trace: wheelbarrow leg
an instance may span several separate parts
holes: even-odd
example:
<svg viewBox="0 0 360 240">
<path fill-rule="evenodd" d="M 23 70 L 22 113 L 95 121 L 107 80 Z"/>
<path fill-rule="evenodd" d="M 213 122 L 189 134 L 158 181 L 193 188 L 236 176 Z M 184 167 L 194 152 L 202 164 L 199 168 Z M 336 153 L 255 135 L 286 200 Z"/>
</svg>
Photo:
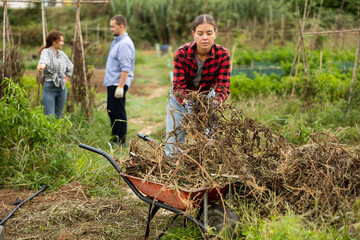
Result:
<svg viewBox="0 0 360 240">
<path fill-rule="evenodd" d="M 145 240 L 149 239 L 150 231 L 150 224 L 152 219 L 158 211 L 161 208 L 152 204 L 149 205 L 149 210 L 148 215 L 146 231 L 145 236 Z"/>
<path fill-rule="evenodd" d="M 175 214 L 173 218 L 171 220 L 167 225 L 163 232 L 160 234 L 159 233 L 158 239 L 162 239 L 161 238 L 167 230 L 173 223 L 179 215 L 180 214 Z"/>
</svg>

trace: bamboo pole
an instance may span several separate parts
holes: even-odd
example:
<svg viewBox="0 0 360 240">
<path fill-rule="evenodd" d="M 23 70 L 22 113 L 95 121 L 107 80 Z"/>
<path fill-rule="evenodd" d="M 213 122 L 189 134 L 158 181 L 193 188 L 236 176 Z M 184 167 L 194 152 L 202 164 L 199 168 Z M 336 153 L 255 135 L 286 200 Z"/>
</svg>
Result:
<svg viewBox="0 0 360 240">
<path fill-rule="evenodd" d="M 314 19 L 315 21 L 313 22 L 315 23 L 314 32 L 317 32 L 318 30 L 321 18 L 321 13 L 323 2 L 323 0 L 321 0 L 318 14 L 315 20 L 315 13 L 314 11 Z M 314 49 L 317 47 L 318 38 L 317 36 L 313 38 L 311 44 L 311 48 Z"/>
<path fill-rule="evenodd" d="M 350 92 L 348 100 L 349 105 L 350 107 L 350 105 L 352 98 L 353 90 L 356 89 L 357 83 L 358 73 L 359 69 L 360 47 L 360 31 L 358 37 L 358 41 L 355 58 L 353 71 L 352 78 L 350 86 Z M 359 29 L 360 27 L 360 9 L 359 7 L 358 14 L 358 19 Z M 349 111 L 349 107 L 348 108 Z"/>
<path fill-rule="evenodd" d="M 97 31 L 96 38 L 96 44 L 99 45 L 100 31 L 100 25 L 98 22 L 96 30 Z"/>
<path fill-rule="evenodd" d="M 298 74 L 298 70 L 300 61 L 300 53 L 298 56 L 297 67 L 296 65 L 296 70 L 293 83 L 291 95 L 290 99 L 292 100 L 293 96 L 294 96 L 295 90 L 296 79 Z M 301 51 L 300 48 L 299 51 Z"/>
<path fill-rule="evenodd" d="M 2 65 L 3 69 L 2 74 L 2 81 L 5 77 L 5 68 L 6 50 L 6 27 L 7 11 L 6 12 L 7 6 L 7 0 L 4 0 L 3 5 L 3 37 L 3 61 Z"/>
<path fill-rule="evenodd" d="M 85 41 L 88 42 L 88 21 L 86 21 L 85 24 Z"/>
<path fill-rule="evenodd" d="M 77 0 L 76 9 L 76 21 L 77 29 L 80 41 L 81 49 L 82 60 L 84 78 L 85 94 L 86 109 L 87 119 L 89 123 L 90 121 L 90 112 L 89 105 L 88 86 L 86 70 L 85 56 L 84 49 L 83 40 L 81 31 L 80 14 L 80 0 Z"/>
<path fill-rule="evenodd" d="M 280 38 L 280 44 L 283 45 L 284 43 L 284 32 L 285 22 L 284 15 L 281 15 L 281 23 Z"/>
<path fill-rule="evenodd" d="M 307 32 L 303 33 L 303 36 L 310 35 L 315 35 L 330 34 L 345 33 L 360 32 L 360 27 L 359 29 L 355 29 L 339 30 L 324 31 L 314 32 Z M 300 33 L 297 33 L 297 35 L 300 35 Z"/>
<path fill-rule="evenodd" d="M 300 42 L 299 41 L 297 48 L 297 50 L 296 50 L 292 65 L 289 76 L 288 80 L 284 94 L 284 98 L 285 98 L 288 90 L 289 83 L 291 79 L 292 73 L 294 68 L 294 64 L 295 65 L 299 50 L 300 46 Z"/>
<path fill-rule="evenodd" d="M 41 7 L 42 17 L 42 21 L 43 37 L 43 45 L 46 46 L 46 29 L 45 14 L 44 0 L 41 0 Z"/>
<path fill-rule="evenodd" d="M 76 89 L 76 85 L 74 79 L 73 81 L 72 79 L 71 84 L 70 99 L 72 100 L 71 103 L 70 108 L 73 109 L 74 109 L 75 95 Z M 72 49 L 72 56 L 71 60 L 73 64 L 75 62 L 74 59 L 76 49 L 77 37 L 77 26 L 76 24 L 75 28 L 73 44 Z"/>
<path fill-rule="evenodd" d="M 303 22 L 302 23 L 300 17 L 300 13 L 297 2 L 296 0 L 296 6 L 298 14 L 299 27 L 300 31 L 301 37 L 296 50 L 291 69 L 289 77 L 286 88 L 284 94 L 284 96 L 285 98 L 288 90 L 289 82 L 290 82 L 294 66 L 296 64 L 296 60 L 298 59 L 297 63 L 298 62 L 296 70 L 296 74 L 297 75 L 298 70 L 298 66 L 300 59 L 300 53 L 301 51 L 303 55 L 303 59 L 304 63 L 307 63 L 307 58 L 305 61 L 304 58 L 306 58 L 306 54 L 304 40 L 303 36 L 301 33 L 303 32 L 305 24 L 305 21 L 308 16 L 311 5 L 311 1 L 308 9 L 307 6 L 307 0 L 306 0 L 304 10 L 303 18 Z M 292 92 L 291 96 L 292 95 L 293 95 L 296 78 L 296 77 L 295 75 L 294 81 Z"/>
<path fill-rule="evenodd" d="M 43 39 L 43 45 L 46 46 L 46 33 L 47 35 L 45 12 L 44 0 L 41 0 L 41 5 L 42 21 Z M 42 75 L 40 71 L 37 71 L 36 77 L 37 81 L 37 100 L 36 102 L 37 106 L 40 105 L 40 92 L 42 80 Z"/>
<path fill-rule="evenodd" d="M 264 42 L 265 43 L 263 43 L 265 47 L 267 45 L 267 41 L 268 29 L 268 18 L 265 17 L 265 21 L 264 34 L 263 38 Z"/>
<path fill-rule="evenodd" d="M 11 54 L 11 42 L 13 47 L 14 46 L 14 42 L 11 40 L 13 40 L 11 34 L 10 25 L 9 21 L 7 7 L 6 9 L 6 20 L 5 18 L 6 24 L 6 34 L 7 42 L 8 56 L 7 63 L 9 67 L 9 77 L 13 76 L 12 75 L 12 69 L 11 65 L 12 61 Z M 4 70 L 5 72 L 5 67 Z"/>
<path fill-rule="evenodd" d="M 269 18 L 271 31 L 271 47 L 273 50 L 274 44 L 274 33 L 273 20 L 273 16 L 272 5 L 270 5 L 269 10 L 269 14 L 270 14 Z"/>
<path fill-rule="evenodd" d="M 306 48 L 304 38 L 302 33 L 305 25 L 306 19 L 306 6 L 307 2 L 306 0 L 305 7 L 303 21 L 301 21 L 300 16 L 300 11 L 297 4 L 297 6 L 296 6 L 298 14 L 298 18 L 300 37 L 300 41 L 303 58 L 303 61 L 305 74 L 307 74 L 309 78 L 310 72 L 308 64 L 306 52 Z M 310 12 L 308 11 L 307 11 L 308 13 Z M 309 7 L 311 6 L 310 4 Z"/>
</svg>

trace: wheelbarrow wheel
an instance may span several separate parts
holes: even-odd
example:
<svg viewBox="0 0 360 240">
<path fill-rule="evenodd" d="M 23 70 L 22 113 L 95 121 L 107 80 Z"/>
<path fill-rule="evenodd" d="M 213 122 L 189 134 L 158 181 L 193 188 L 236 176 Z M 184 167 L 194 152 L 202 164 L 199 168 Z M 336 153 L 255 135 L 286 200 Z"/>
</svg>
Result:
<svg viewBox="0 0 360 240">
<path fill-rule="evenodd" d="M 240 223 L 239 222 L 239 217 L 236 212 L 227 207 L 225 209 L 226 213 L 225 220 L 224 222 L 224 210 L 223 206 L 217 205 L 212 205 L 208 210 L 208 223 L 209 227 L 213 227 L 220 236 L 226 239 L 236 239 L 242 235 L 238 235 Z"/>
</svg>

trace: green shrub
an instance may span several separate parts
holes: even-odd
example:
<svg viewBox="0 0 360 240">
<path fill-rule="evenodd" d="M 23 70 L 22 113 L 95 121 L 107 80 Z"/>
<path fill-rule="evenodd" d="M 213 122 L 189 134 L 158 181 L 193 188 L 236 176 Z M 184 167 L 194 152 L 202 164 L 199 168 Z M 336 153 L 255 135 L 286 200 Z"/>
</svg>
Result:
<svg viewBox="0 0 360 240">
<path fill-rule="evenodd" d="M 0 102 L 0 111 L 2 115 L 0 119 L 0 140 L 1 144 L 0 153 L 0 165 L 2 166 L 0 172 L 0 185 L 8 184 L 34 186 L 44 183 L 51 184 L 60 184 L 62 178 L 71 175 L 72 170 L 71 161 L 66 151 L 61 146 L 60 139 L 66 135 L 72 123 L 66 118 L 59 120 L 52 117 L 46 117 L 42 108 L 38 107 L 31 109 L 31 104 L 23 88 L 8 79 L 4 79 L 1 84 L 5 85 L 4 96 Z"/>
</svg>

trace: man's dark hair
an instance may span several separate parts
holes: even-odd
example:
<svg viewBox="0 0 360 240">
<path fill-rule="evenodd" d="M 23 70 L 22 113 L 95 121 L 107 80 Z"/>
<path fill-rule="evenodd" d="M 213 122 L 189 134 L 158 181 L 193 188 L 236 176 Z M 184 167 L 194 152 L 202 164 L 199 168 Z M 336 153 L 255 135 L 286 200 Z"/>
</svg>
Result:
<svg viewBox="0 0 360 240">
<path fill-rule="evenodd" d="M 115 20 L 116 24 L 116 25 L 120 26 L 121 24 L 124 25 L 125 28 L 127 28 L 127 21 L 125 17 L 121 15 L 118 15 L 114 16 L 110 19 L 112 20 L 110 21 Z"/>
<path fill-rule="evenodd" d="M 192 25 L 192 31 L 196 32 L 195 31 L 197 26 L 203 24 L 208 23 L 214 26 L 214 30 L 217 31 L 217 26 L 215 21 L 212 16 L 211 16 L 207 14 L 202 14 L 195 18 Z"/>
</svg>

